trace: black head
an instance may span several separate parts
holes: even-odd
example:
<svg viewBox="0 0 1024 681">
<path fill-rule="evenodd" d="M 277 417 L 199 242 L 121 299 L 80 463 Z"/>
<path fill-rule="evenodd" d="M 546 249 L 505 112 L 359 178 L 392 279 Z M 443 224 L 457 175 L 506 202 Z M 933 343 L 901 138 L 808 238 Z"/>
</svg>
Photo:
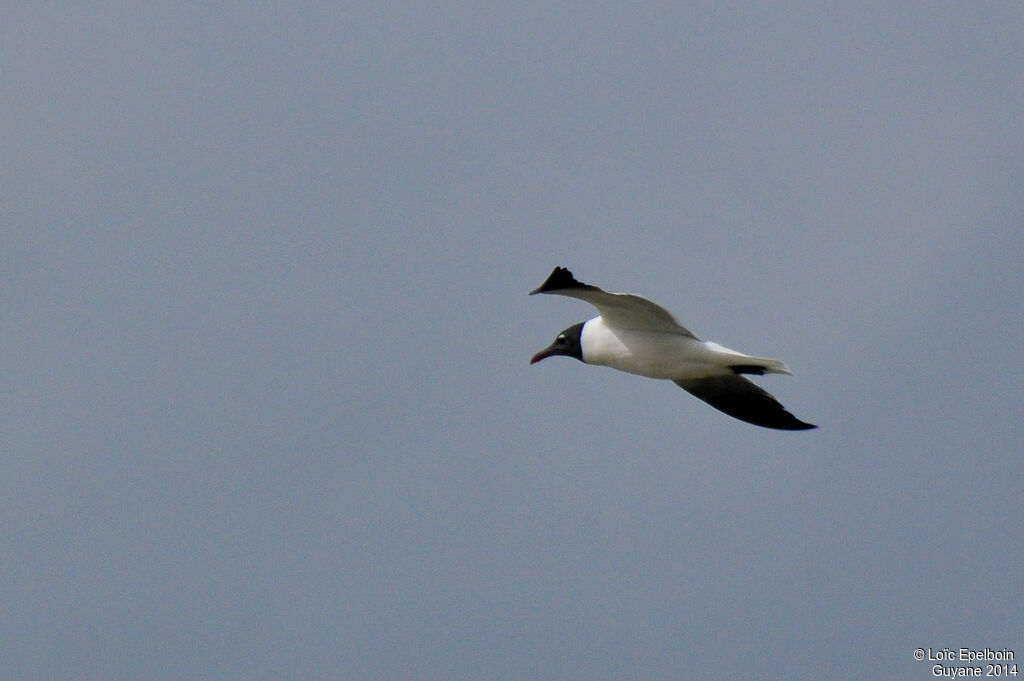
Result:
<svg viewBox="0 0 1024 681">
<path fill-rule="evenodd" d="M 550 346 L 539 352 L 531 358 L 530 364 L 538 362 L 545 358 L 557 355 L 564 355 L 583 361 L 581 342 L 581 333 L 585 322 L 581 322 L 570 327 L 561 332 Z"/>
</svg>

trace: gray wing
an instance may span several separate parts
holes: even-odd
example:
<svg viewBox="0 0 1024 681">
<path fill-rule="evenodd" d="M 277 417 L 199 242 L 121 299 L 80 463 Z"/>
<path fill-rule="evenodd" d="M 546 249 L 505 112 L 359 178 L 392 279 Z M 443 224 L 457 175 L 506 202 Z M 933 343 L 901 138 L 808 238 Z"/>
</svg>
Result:
<svg viewBox="0 0 1024 681">
<path fill-rule="evenodd" d="M 719 410 L 740 420 L 763 427 L 784 430 L 804 430 L 816 428 L 817 426 L 800 421 L 788 411 L 768 393 L 750 381 L 738 375 L 724 375 L 698 379 L 681 380 L 673 381 L 680 387 Z"/>
<path fill-rule="evenodd" d="M 670 312 L 648 299 L 632 294 L 607 292 L 597 287 L 577 281 L 568 269 L 561 267 L 556 267 L 544 283 L 529 294 L 544 293 L 562 295 L 583 300 L 596 307 L 605 321 L 609 326 L 633 330 L 647 330 L 667 332 L 696 338 L 692 333 L 681 325 Z"/>
</svg>

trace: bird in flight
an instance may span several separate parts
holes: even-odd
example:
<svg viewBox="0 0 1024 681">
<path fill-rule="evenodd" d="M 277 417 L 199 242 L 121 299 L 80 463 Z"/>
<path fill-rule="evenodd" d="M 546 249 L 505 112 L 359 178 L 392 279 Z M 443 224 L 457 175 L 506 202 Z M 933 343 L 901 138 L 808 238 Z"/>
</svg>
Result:
<svg viewBox="0 0 1024 681">
<path fill-rule="evenodd" d="M 671 380 L 686 391 L 732 417 L 762 427 L 783 430 L 808 430 L 818 426 L 800 421 L 764 390 L 745 378 L 742 374 L 761 375 L 768 373 L 792 375 L 787 366 L 779 360 L 743 354 L 712 342 L 702 342 L 683 326 L 665 309 L 651 301 L 633 294 L 607 292 L 597 287 L 577 281 L 568 269 L 557 266 L 544 283 L 529 295 L 542 293 L 568 296 L 588 302 L 597 308 L 599 316 L 569 327 L 560 333 L 552 344 L 531 357 L 531 365 L 551 356 L 562 355 L 574 358 L 588 364 L 600 365 L 651 378 Z"/>
</svg>

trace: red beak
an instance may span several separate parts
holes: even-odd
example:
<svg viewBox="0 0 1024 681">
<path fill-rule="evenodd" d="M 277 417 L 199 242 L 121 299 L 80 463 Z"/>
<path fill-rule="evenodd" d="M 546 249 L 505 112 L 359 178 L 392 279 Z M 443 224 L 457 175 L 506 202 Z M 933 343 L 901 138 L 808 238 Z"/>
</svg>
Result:
<svg viewBox="0 0 1024 681">
<path fill-rule="evenodd" d="M 553 355 L 548 348 L 539 352 L 533 356 L 530 360 L 529 364 L 531 365 Z"/>
</svg>

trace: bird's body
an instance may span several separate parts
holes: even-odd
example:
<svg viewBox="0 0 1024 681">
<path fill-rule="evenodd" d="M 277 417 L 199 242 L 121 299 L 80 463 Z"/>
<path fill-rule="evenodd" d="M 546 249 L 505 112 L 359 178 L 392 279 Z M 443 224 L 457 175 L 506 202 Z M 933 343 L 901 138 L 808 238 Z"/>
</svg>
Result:
<svg viewBox="0 0 1024 681">
<path fill-rule="evenodd" d="M 557 267 L 541 287 L 530 293 L 551 293 L 578 298 L 594 304 L 601 315 L 568 328 L 559 335 L 553 344 L 532 357 L 531 364 L 554 355 L 570 356 L 589 364 L 600 365 L 651 378 L 671 380 L 692 394 L 731 416 L 764 427 L 787 430 L 802 430 L 817 427 L 798 420 L 762 389 L 739 374 L 791 373 L 786 365 L 778 360 L 744 354 L 711 342 L 701 341 L 679 323 L 667 310 L 644 298 L 631 294 L 611 293 L 577 281 L 567 269 Z"/>
<path fill-rule="evenodd" d="M 737 352 L 711 342 L 704 342 L 690 336 L 664 331 L 650 331 L 634 329 L 616 329 L 608 325 L 602 317 L 598 316 L 584 323 L 581 335 L 584 362 L 656 379 L 681 380 L 705 378 L 711 376 L 736 374 L 735 367 L 751 368 L 741 373 L 790 373 L 784 364 L 776 360 L 752 356 Z"/>
</svg>

